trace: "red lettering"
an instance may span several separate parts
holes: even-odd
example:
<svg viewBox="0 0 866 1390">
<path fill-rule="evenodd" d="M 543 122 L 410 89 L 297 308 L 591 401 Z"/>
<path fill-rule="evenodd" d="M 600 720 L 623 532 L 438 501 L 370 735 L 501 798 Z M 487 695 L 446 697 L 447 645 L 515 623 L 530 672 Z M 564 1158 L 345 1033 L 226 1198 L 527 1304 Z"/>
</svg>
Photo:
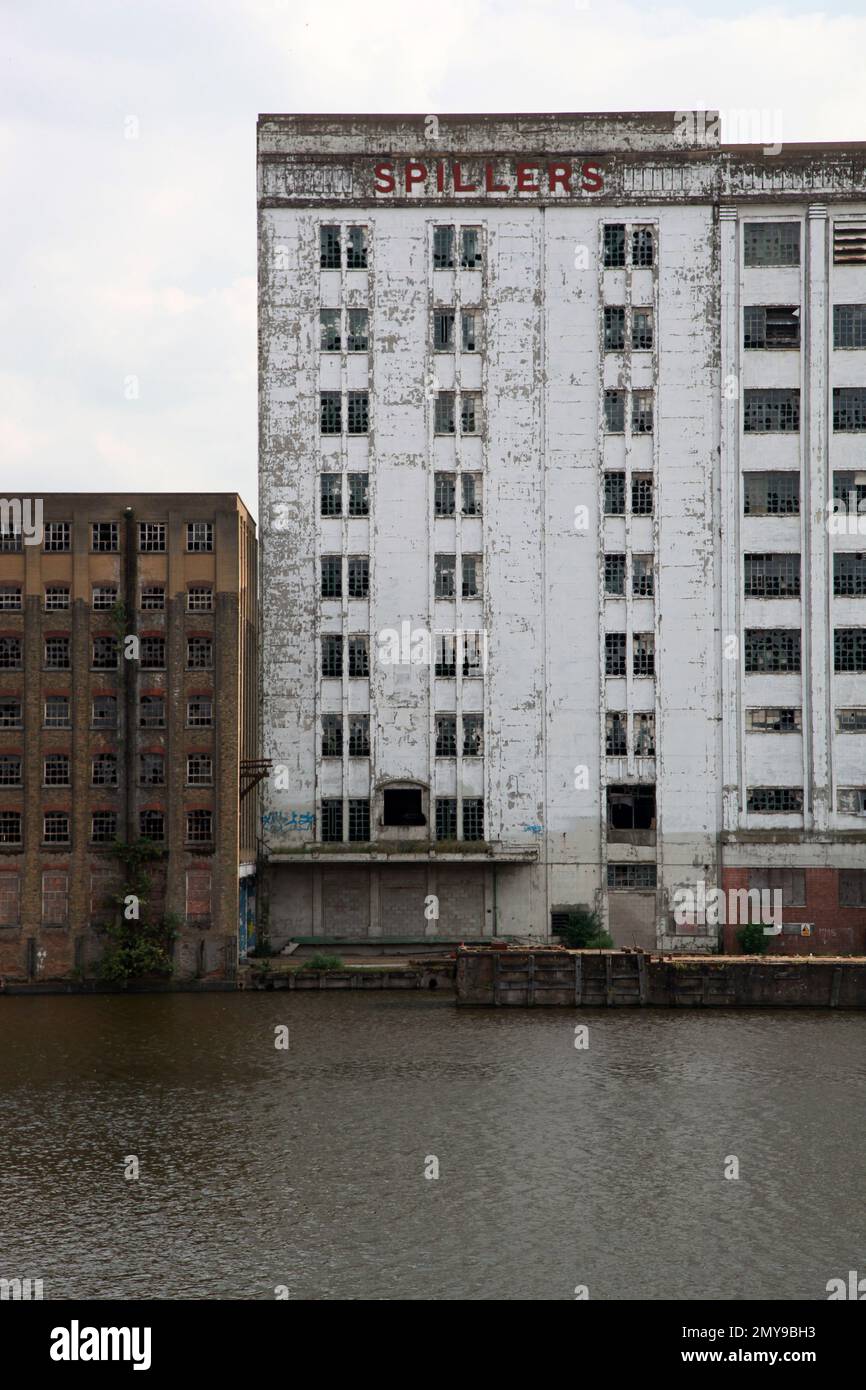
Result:
<svg viewBox="0 0 866 1390">
<path fill-rule="evenodd" d="M 417 183 L 423 184 L 427 177 L 427 169 L 424 164 L 416 161 L 408 161 L 405 166 L 405 185 L 407 193 L 411 192 L 413 186 Z"/>
<path fill-rule="evenodd" d="M 538 192 L 539 188 L 537 182 L 532 181 L 533 175 L 537 172 L 538 166 L 534 164 L 518 163 L 516 167 L 516 186 L 518 192 Z"/>
<path fill-rule="evenodd" d="M 560 186 L 565 193 L 570 193 L 570 181 L 572 174 L 572 165 L 568 163 L 548 164 L 549 190 L 551 194 Z"/>
<path fill-rule="evenodd" d="M 436 166 L 436 185 L 438 193 L 444 192 L 445 182 L 445 168 L 444 161 L 438 160 Z"/>
<path fill-rule="evenodd" d="M 454 192 L 468 192 L 476 190 L 476 183 L 466 184 L 462 183 L 461 168 L 461 164 L 454 162 L 453 167 Z"/>
<path fill-rule="evenodd" d="M 395 189 L 395 180 L 393 172 L 393 166 L 389 163 L 380 163 L 374 167 L 374 175 L 377 182 L 374 186 L 375 193 L 393 193 Z"/>
<path fill-rule="evenodd" d="M 494 165 L 488 162 L 485 166 L 485 191 L 489 193 L 500 192 L 509 192 L 508 184 L 495 182 Z"/>
<path fill-rule="evenodd" d="M 581 186 L 583 191 L 592 192 L 599 192 L 603 191 L 604 184 L 603 173 L 599 167 L 591 163 L 584 163 L 581 168 L 582 181 Z"/>
</svg>

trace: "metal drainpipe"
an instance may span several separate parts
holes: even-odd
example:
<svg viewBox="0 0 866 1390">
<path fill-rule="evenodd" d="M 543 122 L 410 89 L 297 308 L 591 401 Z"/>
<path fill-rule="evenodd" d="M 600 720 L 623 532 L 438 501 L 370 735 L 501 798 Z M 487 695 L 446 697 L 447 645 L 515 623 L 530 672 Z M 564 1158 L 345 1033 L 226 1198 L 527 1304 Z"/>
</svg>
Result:
<svg viewBox="0 0 866 1390">
<path fill-rule="evenodd" d="M 136 731 L 136 676 L 138 669 L 138 662 L 127 661 L 122 649 L 120 657 L 124 695 L 125 723 L 124 758 L 125 790 L 125 840 L 128 845 L 135 838 L 133 822 L 133 795 L 135 771 Z M 126 614 L 125 635 L 135 634 L 136 630 L 137 553 L 134 541 L 134 509 L 128 506 L 124 509 L 125 529 L 125 554 L 123 600 Z M 121 635 L 121 649 L 125 645 Z"/>
</svg>

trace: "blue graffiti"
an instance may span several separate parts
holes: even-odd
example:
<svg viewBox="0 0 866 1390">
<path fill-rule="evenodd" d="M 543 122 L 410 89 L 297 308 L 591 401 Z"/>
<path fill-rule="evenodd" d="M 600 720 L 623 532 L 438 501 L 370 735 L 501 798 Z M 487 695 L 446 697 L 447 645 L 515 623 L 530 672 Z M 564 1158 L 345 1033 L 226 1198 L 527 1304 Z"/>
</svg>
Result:
<svg viewBox="0 0 866 1390">
<path fill-rule="evenodd" d="M 543 834 L 543 825 L 532 823 L 523 823 L 522 828 L 532 834 L 537 836 Z"/>
<path fill-rule="evenodd" d="M 276 832 L 313 830 L 315 826 L 315 814 L 293 810 L 291 812 L 277 811 L 270 811 L 265 813 L 262 818 L 263 830 Z"/>
</svg>

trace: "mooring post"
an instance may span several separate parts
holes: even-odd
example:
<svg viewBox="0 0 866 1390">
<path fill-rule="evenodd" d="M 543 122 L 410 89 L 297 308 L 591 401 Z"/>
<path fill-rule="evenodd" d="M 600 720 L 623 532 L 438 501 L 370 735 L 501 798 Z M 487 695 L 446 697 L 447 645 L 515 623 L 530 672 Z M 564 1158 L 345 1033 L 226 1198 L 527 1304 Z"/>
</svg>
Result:
<svg viewBox="0 0 866 1390">
<path fill-rule="evenodd" d="M 574 1001 L 576 1006 L 581 1006 L 583 1002 L 583 984 L 582 957 L 578 952 L 574 959 Z"/>
</svg>

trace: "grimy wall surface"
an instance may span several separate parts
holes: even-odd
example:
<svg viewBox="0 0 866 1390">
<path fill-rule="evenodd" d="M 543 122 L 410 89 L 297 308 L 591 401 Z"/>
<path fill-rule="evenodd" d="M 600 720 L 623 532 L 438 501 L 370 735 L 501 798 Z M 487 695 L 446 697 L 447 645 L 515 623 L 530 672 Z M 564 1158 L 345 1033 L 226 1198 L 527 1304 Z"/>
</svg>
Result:
<svg viewBox="0 0 866 1390">
<path fill-rule="evenodd" d="M 775 534 L 740 535 L 741 471 L 765 457 L 753 439 L 740 461 L 729 443 L 744 374 L 761 383 L 761 359 L 734 368 L 737 405 L 724 410 L 722 355 L 742 341 L 728 286 L 732 228 L 751 218 L 806 217 L 812 202 L 864 198 L 863 151 L 797 147 L 778 154 L 719 148 L 712 124 L 683 120 L 680 112 L 612 116 L 259 117 L 260 441 L 264 752 L 276 763 L 262 825 L 271 863 L 270 935 L 276 943 L 289 936 L 548 934 L 553 914 L 579 902 L 597 907 L 617 942 L 651 945 L 674 938 L 671 905 L 678 886 L 721 881 L 723 839 L 741 826 L 776 831 L 790 825 L 767 814 L 745 820 L 749 778 L 776 768 L 780 738 L 756 734 L 746 756 L 745 708 L 791 701 L 767 675 L 753 694 L 741 669 L 746 626 L 777 623 L 772 603 L 752 616 L 734 602 L 742 590 L 742 543 L 773 549 Z M 436 632 L 484 633 L 486 662 L 436 674 Z M 424 824 L 404 832 L 384 823 L 387 790 L 418 790 Z M 679 946 L 710 947 L 716 931 L 700 921 L 676 933 Z M 368 514 L 349 514 L 353 473 L 368 475 Z M 322 433 L 323 392 L 343 405 L 339 433 Z M 341 569 L 342 596 L 322 597 L 322 560 Z M 369 588 L 361 598 L 349 593 L 354 560 L 369 559 Z M 352 638 L 368 639 L 369 676 L 350 670 Z M 483 740 L 467 752 L 460 735 L 473 715 L 483 715 Z M 456 339 L 443 350 L 436 314 L 454 311 Z M 772 303 L 783 287 L 767 272 L 754 302 Z M 455 432 L 442 433 L 441 399 L 455 397 Z M 367 392 L 368 416 L 350 433 L 350 408 Z M 442 507 L 442 476 L 454 476 L 455 514 Z M 441 566 L 453 562 L 455 597 L 442 598 Z M 461 513 L 463 474 L 472 478 L 476 506 Z M 803 676 L 803 706 L 822 667 L 817 657 Z M 475 429 L 462 429 L 462 397 L 475 400 Z M 346 341 L 366 310 L 366 344 Z M 454 265 L 441 254 L 445 229 L 453 227 Z M 741 664 L 731 664 L 723 638 L 736 634 Z M 323 227 L 339 250 L 323 265 Z M 349 735 L 369 718 L 369 748 Z M 475 314 L 469 343 L 459 333 L 464 312 Z M 342 675 L 327 664 L 336 645 L 343 653 Z M 423 659 L 423 634 L 432 634 L 433 661 Z M 320 498 L 340 493 L 341 515 Z M 386 634 L 401 634 L 399 660 Z"/>
</svg>

